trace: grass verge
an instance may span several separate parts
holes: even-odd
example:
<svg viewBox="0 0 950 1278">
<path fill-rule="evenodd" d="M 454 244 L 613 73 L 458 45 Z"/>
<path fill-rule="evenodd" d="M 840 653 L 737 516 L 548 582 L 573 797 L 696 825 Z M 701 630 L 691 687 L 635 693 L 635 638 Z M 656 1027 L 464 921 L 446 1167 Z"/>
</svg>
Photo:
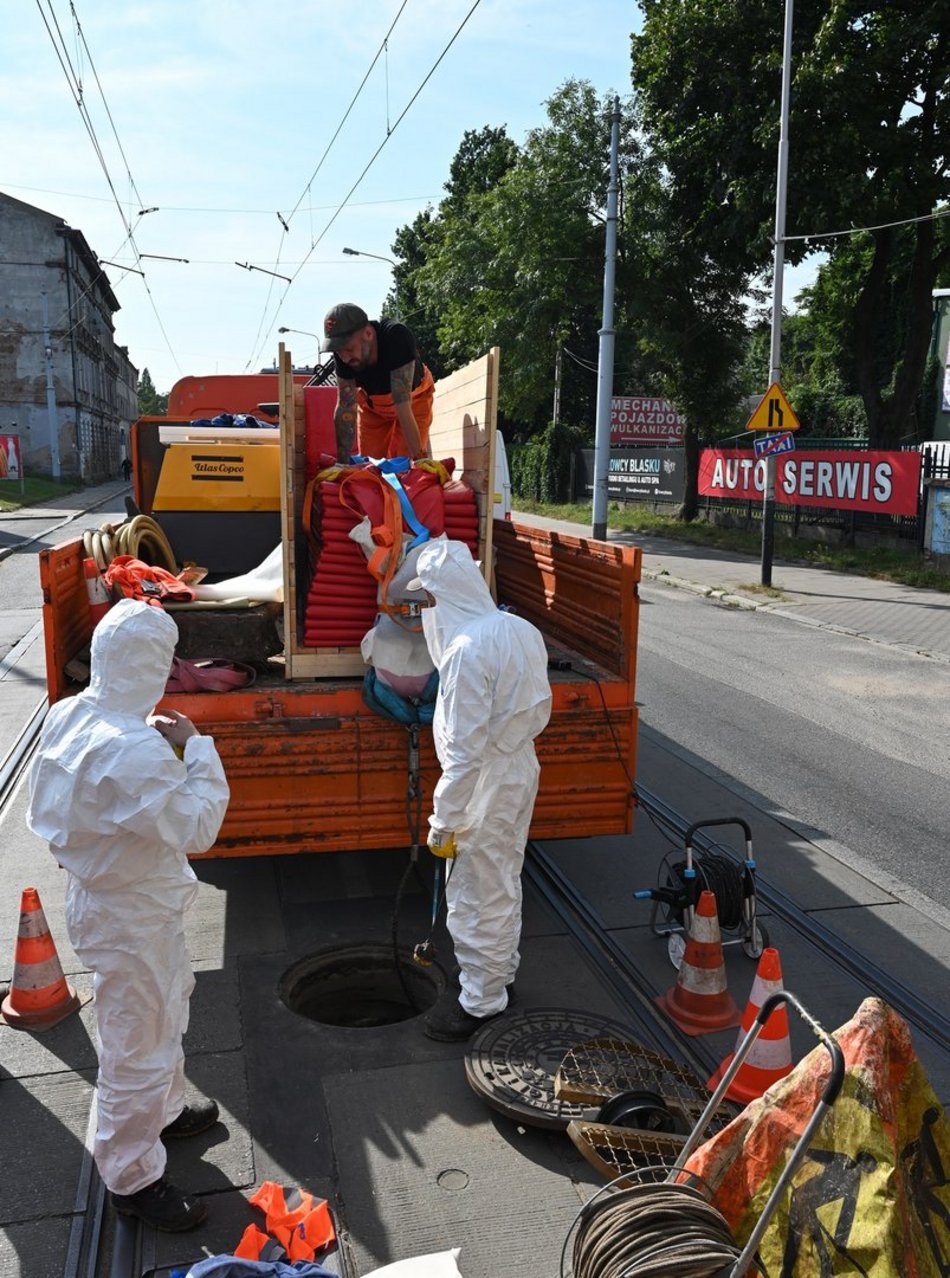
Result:
<svg viewBox="0 0 950 1278">
<path fill-rule="evenodd" d="M 23 483 L 23 492 L 19 480 L 0 479 L 0 512 L 10 512 L 24 507 L 42 503 L 56 497 L 66 495 L 77 490 L 79 485 L 75 483 L 60 482 L 40 477 L 27 477 Z"/>
<path fill-rule="evenodd" d="M 836 571 L 950 593 L 950 574 L 927 561 L 915 548 L 859 547 L 833 546 L 799 538 L 787 538 L 776 531 L 774 555 L 776 561 L 803 563 Z M 607 522 L 610 529 L 669 539 L 756 556 L 761 555 L 761 535 L 760 530 L 732 528 L 697 520 L 688 523 L 626 505 L 610 503 Z M 514 498 L 515 507 L 524 511 L 589 526 L 591 521 L 590 504 L 577 503 L 558 505 Z"/>
</svg>

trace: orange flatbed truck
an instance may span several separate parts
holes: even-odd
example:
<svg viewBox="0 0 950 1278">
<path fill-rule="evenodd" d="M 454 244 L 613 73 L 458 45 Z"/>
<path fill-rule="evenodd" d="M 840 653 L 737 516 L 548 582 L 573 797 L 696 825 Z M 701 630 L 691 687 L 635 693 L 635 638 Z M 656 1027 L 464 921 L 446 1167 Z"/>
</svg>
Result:
<svg viewBox="0 0 950 1278">
<path fill-rule="evenodd" d="M 284 550 L 283 650 L 252 685 L 236 691 L 170 694 L 161 704 L 178 709 L 215 738 L 231 787 L 231 803 L 218 840 L 207 857 L 398 847 L 407 846 L 408 729 L 375 713 L 362 701 L 363 662 L 358 648 L 312 649 L 303 645 L 298 595 L 305 590 L 307 539 L 301 522 L 313 419 L 332 424 L 333 387 L 304 387 L 281 346 L 277 376 L 253 390 L 279 403 L 279 510 L 269 512 Z M 530 834 L 537 839 L 630 833 L 633 820 L 637 733 L 635 693 L 640 550 L 565 535 L 493 517 L 498 351 L 494 351 L 437 384 L 431 441 L 433 457 L 456 459 L 456 475 L 477 492 L 480 557 L 497 599 L 539 627 L 548 647 L 553 709 L 549 725 L 537 742 L 542 776 Z M 79 691 L 65 668 L 90 640 L 92 627 L 83 568 L 83 541 L 77 538 L 40 553 L 49 702 Z M 170 418 L 137 422 L 132 433 L 136 499 L 145 514 L 156 489 L 153 446 L 150 478 L 142 440 L 155 438 L 156 423 Z M 423 823 L 439 771 L 428 727 L 420 736 Z M 254 413 L 254 406 L 231 400 L 223 378 L 193 416 L 220 410 Z M 176 424 L 187 426 L 189 410 L 185 403 Z M 241 512 L 228 516 L 239 530 Z"/>
</svg>

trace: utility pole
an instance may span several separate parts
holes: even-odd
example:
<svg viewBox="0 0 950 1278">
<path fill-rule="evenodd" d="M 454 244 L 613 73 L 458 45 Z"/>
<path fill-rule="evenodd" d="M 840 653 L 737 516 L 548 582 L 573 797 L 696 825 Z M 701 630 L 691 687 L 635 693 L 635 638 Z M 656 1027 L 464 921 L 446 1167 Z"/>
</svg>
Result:
<svg viewBox="0 0 950 1278">
<path fill-rule="evenodd" d="M 43 288 L 42 293 L 43 319 L 43 333 L 45 364 L 47 408 L 49 427 L 51 466 L 52 478 L 58 480 L 60 476 L 59 425 L 53 370 L 51 341 L 49 329 L 48 293 Z"/>
<path fill-rule="evenodd" d="M 607 202 L 602 328 L 599 333 L 598 389 L 595 437 L 594 478 L 592 512 L 592 538 L 605 541 L 607 533 L 608 482 L 611 404 L 613 382 L 615 331 L 613 326 L 618 207 L 619 130 L 620 120 L 619 96 L 615 96 L 612 116 L 610 168 Z"/>
<path fill-rule="evenodd" d="M 556 358 L 552 420 L 555 427 L 559 424 L 560 418 L 561 389 L 562 377 L 562 347 L 559 345 L 557 349 Z"/>
<path fill-rule="evenodd" d="M 770 369 L 767 389 L 780 380 L 784 255 L 788 161 L 788 141 L 794 0 L 785 0 L 779 147 L 778 156 L 774 240 L 770 359 Z M 772 565 L 774 541 L 774 524 L 776 457 L 770 454 L 765 460 L 765 487 L 763 495 L 761 559 L 761 585 L 770 586 L 772 582 Z"/>
</svg>

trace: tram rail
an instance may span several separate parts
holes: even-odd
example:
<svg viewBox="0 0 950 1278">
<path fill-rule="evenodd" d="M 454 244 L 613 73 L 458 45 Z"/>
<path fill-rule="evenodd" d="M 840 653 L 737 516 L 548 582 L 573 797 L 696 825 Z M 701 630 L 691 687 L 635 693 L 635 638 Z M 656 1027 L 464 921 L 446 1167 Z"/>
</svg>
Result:
<svg viewBox="0 0 950 1278">
<path fill-rule="evenodd" d="M 718 1063 L 702 1042 L 679 1033 L 653 1003 L 657 992 L 625 949 L 614 939 L 589 901 L 567 878 L 540 844 L 529 842 L 525 864 L 525 876 L 581 946 L 599 975 L 625 1008 L 645 1044 L 687 1063 L 699 1072 L 713 1070 Z M 858 981 L 868 992 L 881 998 L 930 1041 L 945 1051 L 950 1050 L 950 1018 L 825 925 L 800 908 L 789 896 L 757 872 L 756 888 L 759 905 L 818 951 L 822 961 Z M 690 822 L 648 789 L 638 785 L 638 801 L 643 812 L 681 844 Z M 739 872 L 743 863 L 735 851 L 699 830 L 693 837 L 694 846 L 701 852 L 713 852 L 731 859 Z"/>
<path fill-rule="evenodd" d="M 597 975 L 629 1015 L 632 1033 L 644 1044 L 691 1066 L 699 1074 L 711 1072 L 719 1062 L 702 1040 L 683 1035 L 654 1004 L 656 991 L 627 951 L 619 944 L 589 901 L 540 844 L 530 842 L 525 859 L 525 879 L 553 911 L 580 946 Z M 851 976 L 882 999 L 944 1051 L 950 1048 L 950 1019 L 879 966 L 869 957 L 799 907 L 788 895 L 759 874 L 756 880 L 759 905 L 816 949 L 824 962 Z M 64 1278 L 96 1278 L 103 1270 L 106 1196 L 90 1153 L 95 1122 L 93 1103 L 73 1212 Z M 109 1278 L 138 1278 L 155 1264 L 156 1238 L 153 1231 L 121 1218 L 109 1236 Z M 0 768 L 0 814 L 7 807 L 33 755 L 47 707 L 45 699 L 39 702 Z M 638 785 L 638 801 L 644 814 L 680 843 L 690 823 L 656 794 Z M 741 870 L 741 858 L 731 849 L 700 830 L 694 837 L 696 849 L 730 857 Z"/>
</svg>

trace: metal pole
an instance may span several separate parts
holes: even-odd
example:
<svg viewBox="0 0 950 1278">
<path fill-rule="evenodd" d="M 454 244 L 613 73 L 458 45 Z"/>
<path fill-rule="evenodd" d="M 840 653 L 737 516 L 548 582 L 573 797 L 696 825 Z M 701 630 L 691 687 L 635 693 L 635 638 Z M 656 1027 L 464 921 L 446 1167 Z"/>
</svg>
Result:
<svg viewBox="0 0 950 1278">
<path fill-rule="evenodd" d="M 596 422 L 592 522 L 592 538 L 605 541 L 607 532 L 607 484 L 609 464 L 610 416 L 613 383 L 615 332 L 613 325 L 613 311 L 617 238 L 619 133 L 620 117 L 619 96 L 615 96 L 612 117 L 610 169 L 607 203 L 602 327 L 599 334 L 598 390 Z"/>
<path fill-rule="evenodd" d="M 51 466 L 52 479 L 60 479 L 59 427 L 55 388 L 53 373 L 51 342 L 49 328 L 49 313 L 47 292 L 44 288 L 42 292 L 43 320 L 43 333 L 45 364 L 47 408 L 49 425 Z"/>
<path fill-rule="evenodd" d="M 558 346 L 556 357 L 554 391 L 553 408 L 552 419 L 555 426 L 559 425 L 560 415 L 561 387 L 562 375 L 562 348 Z"/>
<path fill-rule="evenodd" d="M 769 386 L 780 381 L 782 309 L 788 161 L 788 137 L 794 0 L 785 0 L 780 128 L 777 174 L 774 245 Z M 776 458 L 770 455 L 766 460 L 762 515 L 761 585 L 771 586 L 774 537 L 774 521 Z"/>
</svg>

